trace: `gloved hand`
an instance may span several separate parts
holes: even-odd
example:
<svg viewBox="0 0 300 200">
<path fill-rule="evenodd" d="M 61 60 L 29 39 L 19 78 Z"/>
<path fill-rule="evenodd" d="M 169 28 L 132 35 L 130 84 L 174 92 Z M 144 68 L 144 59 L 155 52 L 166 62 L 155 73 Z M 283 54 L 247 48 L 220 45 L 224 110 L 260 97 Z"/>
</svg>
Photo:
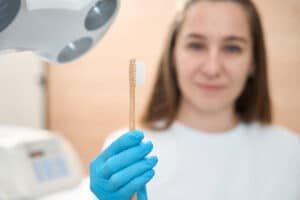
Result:
<svg viewBox="0 0 300 200">
<path fill-rule="evenodd" d="M 147 200 L 146 185 L 154 176 L 154 172 L 153 167 L 158 163 L 157 157 L 153 157 L 145 158 L 153 150 L 153 144 L 150 142 L 142 143 L 144 136 L 142 132 L 136 131 L 132 131 L 122 136 L 115 141 L 107 148 L 94 160 L 90 163 L 90 187 L 93 193 L 96 195 L 99 200 L 130 200 L 133 194 L 137 191 L 137 200 Z"/>
</svg>

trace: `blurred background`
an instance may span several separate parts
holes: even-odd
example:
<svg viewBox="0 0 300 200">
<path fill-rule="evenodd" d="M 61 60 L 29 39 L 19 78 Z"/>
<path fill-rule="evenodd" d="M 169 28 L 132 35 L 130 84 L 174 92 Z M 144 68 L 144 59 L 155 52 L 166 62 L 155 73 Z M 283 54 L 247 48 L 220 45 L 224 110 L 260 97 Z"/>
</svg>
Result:
<svg viewBox="0 0 300 200">
<path fill-rule="evenodd" d="M 112 27 L 97 47 L 79 60 L 70 64 L 62 66 L 47 65 L 30 53 L 13 54 L 0 56 L 0 125 L 17 125 L 38 128 L 47 128 L 63 135 L 74 145 L 87 172 L 89 162 L 98 154 L 107 135 L 117 130 L 128 126 L 129 95 L 128 78 L 128 71 L 129 59 L 134 58 L 144 60 L 147 66 L 147 79 L 145 84 L 137 90 L 137 111 L 139 116 L 142 112 L 151 88 L 159 57 L 161 53 L 172 17 L 180 4 L 180 0 L 126 0 L 121 3 L 121 10 Z M 294 131 L 300 133 L 300 36 L 300 0 L 255 0 L 262 17 L 265 30 L 269 59 L 269 73 L 272 97 L 275 114 L 275 123 L 285 126 Z"/>
</svg>

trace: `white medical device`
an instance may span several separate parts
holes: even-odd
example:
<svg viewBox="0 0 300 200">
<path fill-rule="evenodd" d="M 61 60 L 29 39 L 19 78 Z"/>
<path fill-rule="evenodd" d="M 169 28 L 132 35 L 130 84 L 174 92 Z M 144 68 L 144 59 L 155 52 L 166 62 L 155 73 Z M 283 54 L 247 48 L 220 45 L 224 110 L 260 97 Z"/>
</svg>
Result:
<svg viewBox="0 0 300 200">
<path fill-rule="evenodd" d="M 83 170 L 77 155 L 70 144 L 63 137 L 45 130 L 32 129 L 17 127 L 0 127 L 0 200 L 32 200 L 40 198 L 47 195 L 69 189 L 78 185 L 83 181 Z"/>
<path fill-rule="evenodd" d="M 104 35 L 110 27 L 119 9 L 120 0 L 0 0 L 0 52 L 28 51 L 32 51 L 46 60 L 54 63 L 63 64 L 75 60 L 91 49 Z"/>
</svg>

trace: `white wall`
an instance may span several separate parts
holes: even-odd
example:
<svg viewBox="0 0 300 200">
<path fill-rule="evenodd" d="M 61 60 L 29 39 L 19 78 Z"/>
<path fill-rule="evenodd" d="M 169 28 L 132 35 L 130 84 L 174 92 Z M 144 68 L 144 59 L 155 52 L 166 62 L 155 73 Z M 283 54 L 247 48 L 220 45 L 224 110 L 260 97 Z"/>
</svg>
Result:
<svg viewBox="0 0 300 200">
<path fill-rule="evenodd" d="M 44 128 L 45 113 L 44 108 L 45 104 L 44 99 L 44 90 L 40 83 L 40 79 L 43 74 L 45 68 L 42 61 L 32 54 L 27 52 L 21 52 L 23 53 L 5 54 L 0 55 L 0 125 L 15 125 L 39 128 Z"/>
</svg>

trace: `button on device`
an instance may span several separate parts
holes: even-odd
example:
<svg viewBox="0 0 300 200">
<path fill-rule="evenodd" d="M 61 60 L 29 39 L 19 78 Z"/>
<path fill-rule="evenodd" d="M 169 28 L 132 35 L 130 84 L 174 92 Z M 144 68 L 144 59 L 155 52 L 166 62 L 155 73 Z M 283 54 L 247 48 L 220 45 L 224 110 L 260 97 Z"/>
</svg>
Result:
<svg viewBox="0 0 300 200">
<path fill-rule="evenodd" d="M 64 177 L 68 176 L 70 173 L 68 169 L 67 168 L 65 160 L 61 157 L 55 157 L 51 158 L 42 158 L 33 160 L 33 169 L 39 182 L 46 182 L 51 181 Z"/>
</svg>

